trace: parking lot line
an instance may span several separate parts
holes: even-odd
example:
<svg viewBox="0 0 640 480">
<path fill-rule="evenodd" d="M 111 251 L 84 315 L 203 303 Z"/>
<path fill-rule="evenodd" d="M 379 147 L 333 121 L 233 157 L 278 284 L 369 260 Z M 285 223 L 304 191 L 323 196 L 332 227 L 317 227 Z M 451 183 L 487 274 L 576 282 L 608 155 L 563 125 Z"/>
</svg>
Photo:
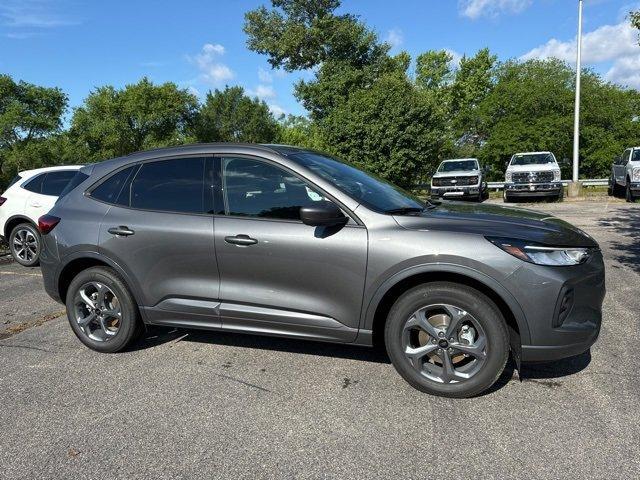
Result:
<svg viewBox="0 0 640 480">
<path fill-rule="evenodd" d="M 39 273 L 26 273 L 18 272 L 4 271 L 0 271 L 0 275 L 4 274 L 9 275 L 28 276 L 36 276 L 40 277 L 43 276 Z"/>
</svg>

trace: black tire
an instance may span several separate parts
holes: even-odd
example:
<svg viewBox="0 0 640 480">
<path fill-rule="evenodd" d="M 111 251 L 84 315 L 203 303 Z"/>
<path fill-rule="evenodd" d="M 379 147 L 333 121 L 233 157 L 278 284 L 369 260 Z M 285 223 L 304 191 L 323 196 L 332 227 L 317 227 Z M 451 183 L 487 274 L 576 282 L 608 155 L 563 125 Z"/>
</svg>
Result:
<svg viewBox="0 0 640 480">
<path fill-rule="evenodd" d="M 513 201 L 511 197 L 510 199 L 505 189 L 505 191 L 503 191 L 503 202 L 506 203 L 511 203 Z"/>
<path fill-rule="evenodd" d="M 403 294 L 395 303 L 390 310 L 385 327 L 385 343 L 388 355 L 399 374 L 411 385 L 418 390 L 434 395 L 458 398 L 473 397 L 483 392 L 493 385 L 503 372 L 509 353 L 509 337 L 504 319 L 500 311 L 491 300 L 479 291 L 464 285 L 447 282 L 434 282 L 417 286 Z M 402 345 L 403 330 L 408 319 L 420 308 L 436 304 L 445 304 L 454 305 L 463 309 L 475 318 L 484 332 L 486 339 L 486 357 L 479 370 L 471 378 L 455 383 L 439 383 L 425 376 L 413 366 L 405 355 Z"/>
<path fill-rule="evenodd" d="M 634 203 L 635 199 L 630 187 L 630 180 L 628 177 L 627 179 L 625 191 L 625 197 L 626 201 L 630 203 Z"/>
<path fill-rule="evenodd" d="M 82 343 L 93 350 L 105 353 L 113 353 L 123 350 L 135 340 L 143 330 L 143 325 L 137 305 L 127 286 L 113 269 L 105 267 L 93 267 L 79 273 L 70 283 L 66 298 L 66 305 L 67 315 L 71 328 Z M 76 297 L 80 288 L 91 282 L 96 282 L 104 285 L 109 288 L 118 299 L 121 316 L 119 326 L 114 336 L 106 341 L 98 341 L 91 338 L 85 333 L 78 323 L 76 313 Z"/>
<path fill-rule="evenodd" d="M 558 193 L 557 200 L 558 202 L 562 202 L 564 198 L 564 189 L 563 186 L 560 190 L 559 195 Z"/>
<path fill-rule="evenodd" d="M 477 196 L 478 197 L 475 197 L 474 201 L 478 203 L 482 203 L 483 201 L 484 200 L 482 191 L 480 189 L 480 191 Z"/>
<path fill-rule="evenodd" d="M 9 246 L 12 256 L 16 262 L 25 267 L 33 267 L 38 265 L 42 246 L 42 240 L 39 232 L 34 225 L 25 222 L 18 225 L 13 228 L 9 236 Z"/>
</svg>

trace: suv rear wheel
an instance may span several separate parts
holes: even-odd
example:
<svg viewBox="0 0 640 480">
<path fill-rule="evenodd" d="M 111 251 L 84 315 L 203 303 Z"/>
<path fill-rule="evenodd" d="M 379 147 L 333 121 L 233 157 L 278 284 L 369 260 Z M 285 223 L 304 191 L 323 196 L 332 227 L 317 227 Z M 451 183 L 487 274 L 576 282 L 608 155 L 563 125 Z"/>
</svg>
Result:
<svg viewBox="0 0 640 480">
<path fill-rule="evenodd" d="M 13 228 L 9 237 L 9 245 L 11 253 L 15 261 L 24 266 L 29 267 L 37 266 L 39 262 L 39 258 L 41 249 L 41 237 L 36 227 L 29 223 L 22 223 Z"/>
<path fill-rule="evenodd" d="M 498 308 L 482 293 L 464 285 L 446 282 L 435 282 L 418 286 L 406 292 L 394 304 L 388 316 L 385 328 L 385 342 L 388 354 L 395 368 L 406 381 L 418 390 L 440 396 L 464 398 L 478 395 L 492 385 L 499 377 L 504 369 L 509 354 L 509 341 L 504 319 Z"/>
<path fill-rule="evenodd" d="M 138 337 L 142 330 L 142 323 L 137 306 L 128 288 L 113 269 L 103 267 L 92 267 L 78 274 L 71 282 L 66 297 L 66 307 L 68 320 L 75 334 L 85 345 L 94 350 L 108 353 L 117 352 L 125 348 Z"/>
</svg>

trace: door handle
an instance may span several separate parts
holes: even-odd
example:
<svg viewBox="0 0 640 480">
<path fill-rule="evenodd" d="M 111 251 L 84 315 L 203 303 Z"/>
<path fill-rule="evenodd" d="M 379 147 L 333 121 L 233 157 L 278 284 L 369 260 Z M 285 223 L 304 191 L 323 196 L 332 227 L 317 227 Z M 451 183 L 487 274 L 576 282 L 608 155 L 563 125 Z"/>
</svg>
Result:
<svg viewBox="0 0 640 480">
<path fill-rule="evenodd" d="M 254 239 L 247 235 L 242 234 L 234 236 L 229 236 L 225 237 L 225 242 L 231 244 L 242 246 L 248 246 L 253 245 L 258 243 L 258 240 Z"/>
<path fill-rule="evenodd" d="M 134 235 L 135 232 L 131 229 L 126 226 L 121 226 L 117 227 L 113 227 L 108 229 L 108 233 L 118 236 L 129 236 Z"/>
<path fill-rule="evenodd" d="M 31 207 L 36 208 L 41 208 L 42 206 L 42 205 L 36 202 L 34 202 L 30 204 Z"/>
</svg>

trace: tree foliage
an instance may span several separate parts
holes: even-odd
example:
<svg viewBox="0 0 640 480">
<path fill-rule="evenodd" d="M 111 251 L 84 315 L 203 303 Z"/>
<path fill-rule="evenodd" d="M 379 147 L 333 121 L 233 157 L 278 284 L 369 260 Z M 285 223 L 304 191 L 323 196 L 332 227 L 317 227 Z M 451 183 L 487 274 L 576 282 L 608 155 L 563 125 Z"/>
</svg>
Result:
<svg viewBox="0 0 640 480">
<path fill-rule="evenodd" d="M 217 89 L 213 92 L 208 92 L 204 103 L 197 114 L 194 131 L 196 140 L 200 142 L 218 142 L 222 141 L 263 143 L 273 141 L 278 133 L 278 125 L 267 105 L 264 101 L 246 96 L 242 87 L 227 87 L 221 91 Z"/>
<path fill-rule="evenodd" d="M 88 96 L 83 105 L 75 110 L 71 123 L 71 136 L 88 152 L 89 160 L 97 160 L 120 156 L 144 149 L 181 144 L 185 142 L 197 109 L 197 100 L 194 95 L 172 83 L 154 85 L 148 78 L 144 78 L 137 83 L 125 86 L 122 90 L 111 86 L 99 87 Z"/>
<path fill-rule="evenodd" d="M 633 25 L 636 29 L 640 30 L 640 10 L 636 11 L 634 11 L 630 12 L 630 16 L 632 27 Z M 640 43 L 640 34 L 638 39 L 639 45 Z"/>
</svg>

